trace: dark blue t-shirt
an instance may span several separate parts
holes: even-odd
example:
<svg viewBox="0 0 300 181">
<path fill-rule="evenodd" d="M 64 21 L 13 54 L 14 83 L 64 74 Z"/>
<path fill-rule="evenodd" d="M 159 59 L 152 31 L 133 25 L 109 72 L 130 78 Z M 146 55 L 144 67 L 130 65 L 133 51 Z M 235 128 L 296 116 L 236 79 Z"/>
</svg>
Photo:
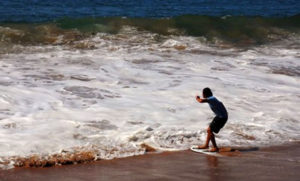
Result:
<svg viewBox="0 0 300 181">
<path fill-rule="evenodd" d="M 226 109 L 222 102 L 221 102 L 216 98 L 213 96 L 207 98 L 208 103 L 211 109 L 215 114 L 217 117 L 224 118 L 228 118 L 227 110 Z"/>
</svg>

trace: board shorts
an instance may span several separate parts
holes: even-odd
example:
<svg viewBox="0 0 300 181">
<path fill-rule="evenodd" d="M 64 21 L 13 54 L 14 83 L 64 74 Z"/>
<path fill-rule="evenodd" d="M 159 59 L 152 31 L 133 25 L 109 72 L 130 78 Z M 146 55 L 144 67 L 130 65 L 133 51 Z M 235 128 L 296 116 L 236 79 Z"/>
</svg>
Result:
<svg viewBox="0 0 300 181">
<path fill-rule="evenodd" d="M 210 128 L 212 132 L 217 133 L 219 132 L 221 128 L 223 128 L 226 123 L 228 118 L 221 118 L 216 116 L 213 120 L 209 125 Z"/>
</svg>

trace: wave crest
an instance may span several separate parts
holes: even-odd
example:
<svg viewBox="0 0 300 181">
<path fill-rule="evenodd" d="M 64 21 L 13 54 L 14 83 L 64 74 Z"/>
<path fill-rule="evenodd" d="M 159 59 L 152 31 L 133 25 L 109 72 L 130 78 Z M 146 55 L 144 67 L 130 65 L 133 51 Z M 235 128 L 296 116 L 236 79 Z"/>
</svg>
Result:
<svg viewBox="0 0 300 181">
<path fill-rule="evenodd" d="M 300 15 L 290 17 L 278 18 L 256 17 L 234 16 L 215 17 L 215 16 L 186 15 L 170 18 L 133 18 L 111 17 L 85 18 L 67 18 L 59 19 L 53 22 L 39 23 L 22 23 L 8 22 L 0 24 L 1 44 L 8 43 L 26 45 L 55 44 L 53 45 L 64 44 L 68 44 L 80 49 L 91 49 L 96 47 L 93 44 L 84 42 L 76 43 L 73 42 L 80 40 L 96 35 L 97 33 L 118 34 L 124 30 L 124 27 L 133 27 L 140 31 L 145 31 L 157 34 L 163 36 L 177 36 L 181 35 L 188 36 L 202 37 L 212 44 L 226 43 L 241 46 L 246 46 L 263 44 L 288 38 L 292 35 L 299 35 L 300 29 Z M 184 47 L 178 47 L 178 49 L 184 49 Z"/>
</svg>

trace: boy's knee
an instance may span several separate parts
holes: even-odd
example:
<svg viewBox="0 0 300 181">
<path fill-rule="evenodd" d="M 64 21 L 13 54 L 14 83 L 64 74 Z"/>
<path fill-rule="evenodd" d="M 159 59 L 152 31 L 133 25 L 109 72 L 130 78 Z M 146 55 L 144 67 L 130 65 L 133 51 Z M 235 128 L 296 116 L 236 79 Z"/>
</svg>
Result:
<svg viewBox="0 0 300 181">
<path fill-rule="evenodd" d="M 211 131 L 211 128 L 209 126 L 207 129 L 207 133 L 209 134 L 213 133 Z"/>
<path fill-rule="evenodd" d="M 208 126 L 207 131 L 208 134 L 213 136 L 214 135 L 210 127 L 209 128 Z"/>
</svg>

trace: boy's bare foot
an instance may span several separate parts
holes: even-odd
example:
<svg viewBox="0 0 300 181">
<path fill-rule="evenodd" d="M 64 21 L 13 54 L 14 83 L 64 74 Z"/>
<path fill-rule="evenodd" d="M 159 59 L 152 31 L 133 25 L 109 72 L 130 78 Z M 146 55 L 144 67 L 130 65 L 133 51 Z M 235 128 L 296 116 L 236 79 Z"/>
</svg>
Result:
<svg viewBox="0 0 300 181">
<path fill-rule="evenodd" d="M 219 152 L 219 149 L 216 147 L 214 147 L 210 149 L 209 152 Z"/>
<path fill-rule="evenodd" d="M 197 147 L 199 148 L 197 149 L 205 149 L 210 148 L 206 145 L 202 145 Z"/>
</svg>

